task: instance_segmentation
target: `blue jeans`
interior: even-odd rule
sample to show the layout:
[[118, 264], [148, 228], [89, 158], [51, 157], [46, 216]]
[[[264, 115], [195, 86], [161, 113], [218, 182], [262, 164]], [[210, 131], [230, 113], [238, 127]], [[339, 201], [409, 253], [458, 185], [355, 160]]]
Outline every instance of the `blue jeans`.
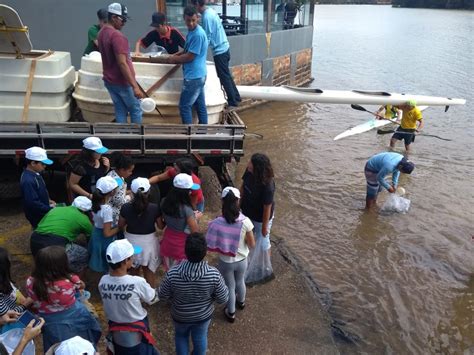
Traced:
[[189, 355], [189, 336], [191, 335], [193, 346], [193, 355], [205, 355], [207, 348], [207, 338], [208, 330], [211, 320], [210, 318], [209, 320], [201, 322], [195, 323], [179, 323], [174, 320], [175, 332], [175, 341], [176, 351], [177, 355]]
[[214, 56], [215, 68], [221, 84], [226, 94], [229, 107], [230, 106], [237, 106], [241, 100], [239, 92], [236, 86], [229, 68], [230, 56], [230, 50], [225, 51], [227, 52]]
[[135, 96], [132, 87], [128, 85], [127, 86], [110, 84], [104, 80], [104, 84], [108, 91], [114, 104], [116, 123], [127, 123], [127, 116], [130, 112], [131, 122], [134, 123], [142, 123], [142, 111], [140, 106], [140, 102]]
[[207, 108], [206, 108], [204, 87], [206, 79], [206, 77], [201, 78], [188, 80], [184, 79], [180, 99], [179, 105], [179, 109], [183, 124], [192, 124], [192, 108], [195, 107], [199, 120], [199, 124], [208, 124], [208, 119]]

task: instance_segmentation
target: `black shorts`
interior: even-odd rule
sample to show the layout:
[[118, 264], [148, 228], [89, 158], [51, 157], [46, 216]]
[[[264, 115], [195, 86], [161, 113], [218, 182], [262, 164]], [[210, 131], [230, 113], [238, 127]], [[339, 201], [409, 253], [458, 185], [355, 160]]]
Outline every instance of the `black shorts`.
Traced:
[[404, 129], [400, 127], [398, 127], [394, 134], [393, 133], [392, 139], [400, 140], [404, 139], [405, 145], [408, 145], [415, 141], [415, 134], [416, 130], [414, 129]]

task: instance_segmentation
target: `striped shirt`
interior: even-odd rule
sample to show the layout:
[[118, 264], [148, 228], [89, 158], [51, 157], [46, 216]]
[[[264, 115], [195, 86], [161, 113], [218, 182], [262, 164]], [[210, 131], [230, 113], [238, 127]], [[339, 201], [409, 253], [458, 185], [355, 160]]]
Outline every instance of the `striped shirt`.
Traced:
[[227, 303], [229, 296], [228, 289], [224, 281], [222, 276], [216, 268], [208, 265], [207, 261], [202, 261], [198, 263], [193, 263], [186, 260], [170, 269], [161, 284], [158, 291], [160, 299], [170, 299], [172, 304], [171, 311], [172, 318], [177, 322], [182, 323], [194, 323], [206, 321], [211, 318], [214, 308], [213, 302], [215, 301], [220, 304]]
[[12, 310], [21, 313], [25, 311], [25, 307], [16, 303], [16, 299], [17, 289], [13, 284], [11, 284], [12, 288], [12, 292], [9, 294], [0, 293], [0, 316], [2, 316], [8, 312], [10, 310]]

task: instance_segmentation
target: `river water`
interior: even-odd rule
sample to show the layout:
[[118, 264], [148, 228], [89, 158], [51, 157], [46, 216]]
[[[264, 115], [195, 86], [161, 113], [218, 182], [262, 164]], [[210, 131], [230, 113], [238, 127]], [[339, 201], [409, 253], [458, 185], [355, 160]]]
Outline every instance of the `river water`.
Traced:
[[[339, 342], [342, 353], [474, 353], [474, 254], [473, 117], [473, 12], [418, 9], [398, 9], [387, 6], [327, 6], [316, 6], [315, 21], [313, 71], [314, 81], [311, 86], [323, 89], [367, 89], [464, 98], [469, 101], [465, 107], [452, 107], [446, 114], [442, 108], [429, 108], [425, 113], [425, 132], [449, 138], [452, 142], [418, 136], [410, 158], [417, 166], [412, 176], [402, 176], [400, 181], [413, 205], [408, 214], [365, 213], [364, 208], [365, 193], [364, 164], [369, 156], [387, 150], [389, 135], [379, 136], [371, 132], [334, 142], [332, 138], [346, 129], [371, 118], [368, 114], [352, 110], [349, 105], [272, 103], [241, 113], [250, 131], [264, 135], [264, 140], [247, 139], [246, 145], [247, 160], [253, 152], [266, 152], [273, 161], [277, 181], [276, 216], [272, 233], [283, 238], [321, 287], [327, 289], [332, 300], [328, 312], [344, 330], [360, 338], [355, 344]], [[380, 203], [387, 197], [385, 193], [379, 197]]]

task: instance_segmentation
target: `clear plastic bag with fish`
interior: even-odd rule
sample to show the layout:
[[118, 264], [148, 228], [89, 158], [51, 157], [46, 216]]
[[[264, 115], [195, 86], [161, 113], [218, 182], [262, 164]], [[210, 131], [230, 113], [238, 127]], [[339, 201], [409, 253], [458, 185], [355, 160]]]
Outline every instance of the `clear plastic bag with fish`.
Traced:
[[157, 57], [166, 54], [168, 54], [167, 50], [165, 48], [154, 43], [153, 43], [148, 47], [146, 48], [145, 53], [151, 57]]
[[271, 259], [269, 251], [265, 249], [264, 238], [257, 238], [255, 247], [251, 249], [248, 258], [248, 265], [247, 270], [245, 276], [245, 283], [249, 285], [261, 283], [264, 283], [274, 278], [272, 265], [271, 264]]
[[382, 206], [381, 211], [384, 212], [390, 212], [407, 213], [410, 207], [411, 202], [410, 200], [392, 192]]

